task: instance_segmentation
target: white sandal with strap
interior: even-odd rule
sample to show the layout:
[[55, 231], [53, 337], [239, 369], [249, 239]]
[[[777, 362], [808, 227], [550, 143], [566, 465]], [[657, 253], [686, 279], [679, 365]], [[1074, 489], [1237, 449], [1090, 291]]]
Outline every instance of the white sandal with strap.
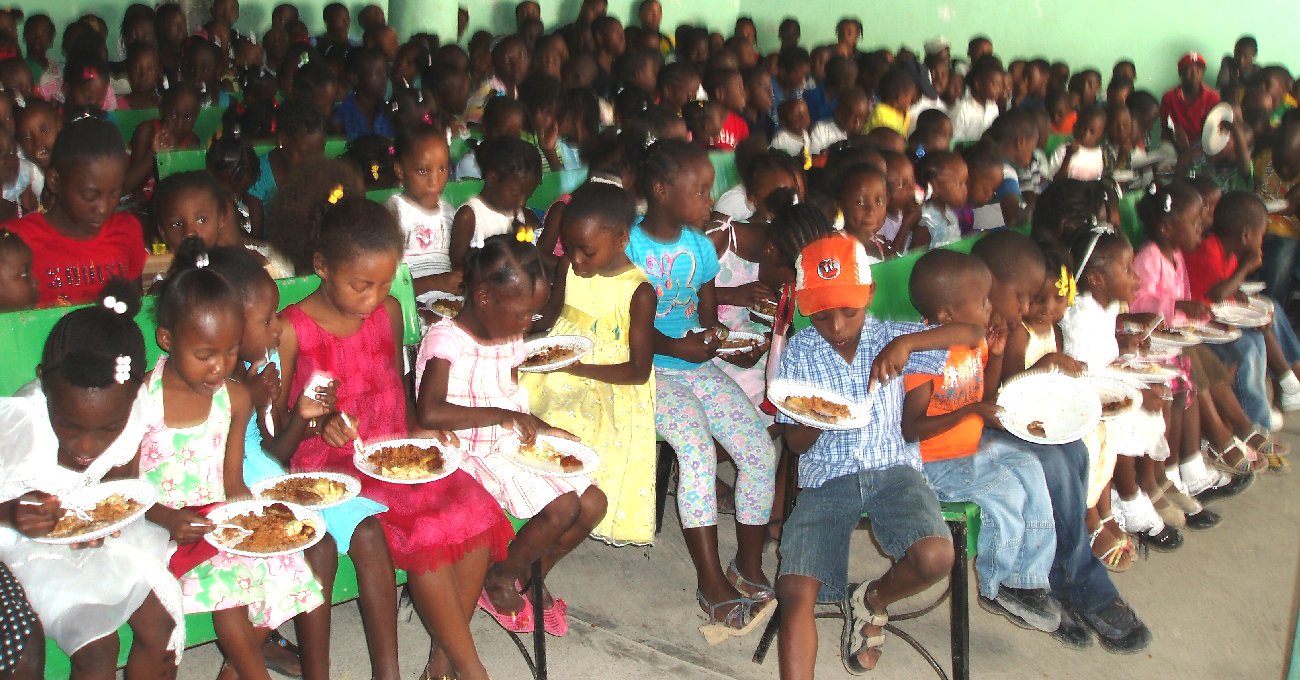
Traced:
[[[854, 675], [863, 675], [871, 670], [862, 665], [858, 659], [858, 655], [871, 650], [881, 648], [885, 642], [884, 627], [889, 621], [888, 613], [873, 612], [866, 603], [866, 595], [874, 582], [864, 582], [851, 589], [849, 597], [840, 604], [845, 618], [841, 639], [841, 654], [843, 663], [847, 671]], [[882, 629], [878, 634], [867, 636], [862, 635], [862, 629], [868, 625]]]

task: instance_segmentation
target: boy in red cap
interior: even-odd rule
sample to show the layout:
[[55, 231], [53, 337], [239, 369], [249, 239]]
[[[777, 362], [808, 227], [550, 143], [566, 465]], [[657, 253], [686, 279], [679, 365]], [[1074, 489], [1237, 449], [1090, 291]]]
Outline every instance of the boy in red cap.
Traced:
[[[949, 346], [977, 346], [985, 329], [964, 323], [929, 329], [921, 324], [880, 321], [866, 313], [874, 292], [866, 252], [858, 240], [839, 234], [818, 239], [804, 248], [796, 264], [796, 303], [813, 324], [792, 337], [782, 364], [782, 379], [831, 391], [854, 403], [869, 403], [870, 422], [860, 429], [827, 431], [800, 424], [782, 414], [777, 421], [787, 425], [786, 444], [799, 458], [800, 499], [786, 522], [781, 545], [781, 564], [776, 586], [781, 622], [779, 653], [782, 679], [813, 678], [817, 649], [814, 604], [839, 601], [846, 618], [840, 648], [848, 672], [861, 675], [879, 661], [888, 605], [923, 590], [945, 577], [951, 568], [954, 550], [934, 492], [925, 481], [917, 448], [904, 441], [900, 428], [904, 395], [901, 373], [935, 373], [943, 370]], [[892, 567], [874, 581], [851, 586], [847, 582], [849, 539], [863, 512], [869, 513], [873, 532], [882, 549], [895, 561]]]
[[1218, 104], [1220, 100], [1219, 93], [1204, 84], [1203, 80], [1206, 68], [1206, 61], [1203, 55], [1193, 51], [1184, 55], [1178, 62], [1180, 85], [1167, 91], [1163, 96], [1160, 107], [1160, 114], [1166, 123], [1165, 132], [1172, 134], [1168, 127], [1168, 122], [1171, 118], [1175, 130], [1182, 131], [1190, 144], [1199, 143], [1204, 122], [1211, 108]]

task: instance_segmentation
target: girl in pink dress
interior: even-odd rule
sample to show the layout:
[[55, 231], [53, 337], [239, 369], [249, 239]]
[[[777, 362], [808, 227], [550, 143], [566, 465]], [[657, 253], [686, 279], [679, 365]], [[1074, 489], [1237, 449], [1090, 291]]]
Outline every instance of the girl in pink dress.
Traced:
[[[510, 514], [529, 520], [514, 541], [505, 560], [493, 565], [478, 603], [509, 631], [522, 632], [534, 630], [528, 605], [520, 593], [528, 580], [528, 568], [540, 558], [544, 574], [588, 536], [605, 514], [608, 500], [587, 475], [556, 477], [528, 470], [512, 462], [505, 452], [523, 442], [532, 442], [538, 433], [577, 439], [574, 435], [552, 427], [528, 412], [528, 395], [516, 382], [515, 368], [524, 361], [523, 338], [551, 292], [538, 249], [509, 235], [488, 237], [482, 248], [471, 250], [465, 266], [466, 302], [455, 319], [444, 319], [430, 328], [421, 345], [417, 363], [418, 413], [422, 426], [458, 430], [465, 454], [461, 468], [477, 479]], [[544, 592], [545, 631], [556, 636], [567, 634], [566, 603]]]
[[[469, 622], [491, 558], [503, 558], [513, 529], [491, 496], [469, 476], [459, 471], [434, 483], [410, 485], [388, 483], [360, 474], [353, 464], [353, 440], [371, 441], [421, 435], [408, 423], [401, 354], [402, 318], [399, 303], [388, 294], [405, 246], [395, 219], [382, 205], [368, 200], [345, 198], [325, 210], [318, 229], [307, 229], [321, 283], [317, 291], [281, 312], [286, 323], [280, 344], [285, 389], [276, 406], [285, 414], [317, 372], [331, 376], [337, 396], [335, 411], [318, 422], [306, 422], [290, 413], [285, 431], [301, 433], [303, 440], [290, 462], [294, 471], [339, 470], [362, 480], [362, 494], [390, 508], [379, 515], [394, 565], [407, 571], [412, 599], [435, 644], [426, 670], [427, 676], [482, 680], [488, 677], [470, 634]], [[361, 580], [383, 575], [358, 573]], [[387, 615], [397, 617], [395, 605]]]

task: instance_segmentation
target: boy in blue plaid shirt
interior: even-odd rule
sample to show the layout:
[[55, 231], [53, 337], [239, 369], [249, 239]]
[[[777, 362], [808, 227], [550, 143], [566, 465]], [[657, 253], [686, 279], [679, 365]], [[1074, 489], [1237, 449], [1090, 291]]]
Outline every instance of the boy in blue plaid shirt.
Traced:
[[[840, 602], [846, 617], [841, 649], [845, 667], [853, 674], [865, 673], [878, 663], [889, 604], [924, 590], [947, 575], [953, 562], [953, 547], [935, 495], [924, 479], [917, 447], [904, 441], [900, 427], [904, 394], [900, 373], [942, 371], [949, 346], [976, 346], [983, 337], [984, 329], [960, 323], [927, 330], [923, 325], [877, 321], [866, 313], [873, 293], [867, 256], [858, 240], [837, 234], [810, 243], [797, 261], [796, 303], [813, 325], [793, 336], [783, 360], [782, 379], [831, 391], [854, 403], [870, 403], [870, 423], [856, 430], [825, 430], [796, 423], [782, 413], [777, 420], [787, 425], [786, 444], [799, 456], [800, 496], [784, 528], [781, 549], [782, 560], [776, 585], [781, 623], [779, 650], [782, 679], [813, 678], [817, 648], [814, 607], [817, 602]], [[895, 564], [877, 579], [856, 587], [846, 598], [849, 539], [863, 512], [869, 513], [874, 536]]]

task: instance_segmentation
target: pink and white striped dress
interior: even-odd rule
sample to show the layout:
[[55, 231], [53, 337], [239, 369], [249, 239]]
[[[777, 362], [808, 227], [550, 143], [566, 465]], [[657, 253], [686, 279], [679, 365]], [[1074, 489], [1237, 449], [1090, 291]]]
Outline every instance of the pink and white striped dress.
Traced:
[[[429, 328], [419, 347], [416, 369], [417, 392], [421, 389], [424, 371], [429, 361], [436, 358], [450, 362], [447, 401], [460, 406], [500, 408], [525, 413], [529, 411], [527, 391], [518, 385], [513, 370], [526, 359], [522, 336], [496, 343], [488, 343], [471, 335], [453, 320], [444, 318]], [[511, 431], [500, 426], [456, 430], [464, 454], [460, 468], [476, 479], [508, 513], [519, 518], [531, 518], [559, 496], [572, 491], [580, 495], [594, 483], [586, 476], [556, 478], [539, 474], [516, 465], [498, 451], [498, 443]]]

